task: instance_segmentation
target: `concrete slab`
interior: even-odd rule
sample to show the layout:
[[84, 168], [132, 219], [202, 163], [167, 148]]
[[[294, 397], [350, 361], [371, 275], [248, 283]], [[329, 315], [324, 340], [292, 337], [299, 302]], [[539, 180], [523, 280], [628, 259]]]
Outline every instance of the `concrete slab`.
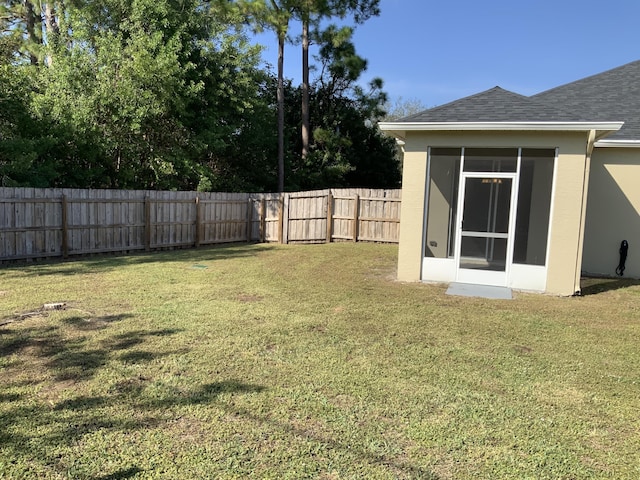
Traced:
[[446, 292], [449, 295], [486, 298], [491, 299], [496, 299], [509, 300], [513, 299], [511, 288], [492, 286], [458, 283], [454, 283], [456, 282], [450, 284]]

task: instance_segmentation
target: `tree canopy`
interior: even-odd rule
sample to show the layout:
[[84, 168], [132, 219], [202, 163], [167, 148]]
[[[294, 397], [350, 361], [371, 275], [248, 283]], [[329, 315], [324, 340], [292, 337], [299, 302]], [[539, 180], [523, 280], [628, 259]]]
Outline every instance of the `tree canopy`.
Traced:
[[[315, 41], [326, 43], [316, 61], [323, 66], [309, 89], [311, 132], [307, 156], [301, 157], [300, 130], [299, 87], [261, 66], [260, 46], [252, 43], [246, 8], [255, 8], [256, 1], [236, 2], [241, 8], [229, 8], [233, 2], [198, 0], [72, 0], [60, 1], [4, 0], [0, 5], [0, 185], [108, 188], [180, 189], [265, 191], [332, 186], [397, 186], [400, 177], [393, 142], [381, 135], [375, 125], [386, 99], [377, 80], [369, 90], [357, 84], [367, 62], [359, 61], [350, 37], [327, 28]], [[278, 109], [280, 103], [282, 120], [280, 135], [282, 161], [279, 167]]]

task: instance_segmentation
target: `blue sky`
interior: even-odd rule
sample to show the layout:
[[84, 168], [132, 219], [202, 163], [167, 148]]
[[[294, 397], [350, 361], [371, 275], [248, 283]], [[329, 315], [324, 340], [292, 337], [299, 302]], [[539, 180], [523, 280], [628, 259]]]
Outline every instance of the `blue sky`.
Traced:
[[[640, 0], [610, 0], [606, 2], [585, 0], [380, 0], [381, 15], [358, 27], [354, 36], [357, 52], [368, 60], [368, 69], [362, 77], [365, 82], [374, 77], [381, 77], [392, 102], [399, 98], [420, 100], [425, 106], [432, 107], [497, 86], [525, 95], [529, 95], [640, 59]], [[285, 75], [299, 84], [301, 64], [300, 46], [288, 46], [285, 55]], [[263, 58], [276, 68], [277, 46], [274, 33], [266, 32], [257, 38], [266, 48]]]

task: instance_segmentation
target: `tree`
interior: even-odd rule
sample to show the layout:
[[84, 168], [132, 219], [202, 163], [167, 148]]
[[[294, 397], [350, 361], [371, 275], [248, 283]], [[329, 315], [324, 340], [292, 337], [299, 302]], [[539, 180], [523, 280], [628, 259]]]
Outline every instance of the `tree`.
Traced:
[[272, 30], [276, 34], [278, 45], [277, 77], [278, 147], [278, 191], [284, 191], [284, 159], [285, 155], [284, 142], [285, 119], [284, 114], [285, 106], [284, 89], [284, 50], [288, 35], [289, 25], [299, 2], [305, 0], [245, 0], [229, 1], [222, 0], [227, 5], [232, 4], [253, 23], [255, 29], [259, 31], [266, 29]]
[[35, 186], [42, 187], [50, 185], [59, 174], [57, 155], [69, 140], [67, 133], [64, 129], [57, 126], [48, 118], [38, 116], [33, 110], [31, 100], [34, 92], [39, 86], [39, 68], [42, 64], [43, 54], [47, 48], [41, 8], [46, 9], [47, 5], [43, 2], [9, 0], [0, 4], [0, 184], [15, 186]]
[[[32, 0], [5, 0], [0, 13], [0, 183], [4, 185], [115, 188], [266, 190], [354, 184], [367, 175], [366, 161], [385, 156], [386, 148], [369, 128], [380, 107], [383, 93], [378, 85], [366, 93], [355, 82], [367, 63], [355, 53], [349, 29], [339, 29], [311, 30], [323, 47], [321, 79], [310, 85], [312, 132], [308, 156], [303, 161], [293, 152], [301, 152], [299, 90], [283, 78], [281, 62], [278, 77], [259, 69], [259, 46], [251, 45], [243, 32], [243, 8], [267, 8], [260, 18], [275, 20], [283, 48], [289, 21], [298, 18], [301, 0], [252, 0], [211, 2], [206, 0], [75, 0], [43, 2]], [[277, 152], [280, 158], [277, 165], [271, 162]], [[291, 174], [284, 178], [285, 165]]]
[[2, 29], [3, 37], [6, 41], [11, 38], [18, 41], [13, 44], [15, 50], [13, 54], [27, 57], [32, 65], [38, 64], [38, 58], [37, 54], [42, 43], [41, 26], [41, 18], [38, 11], [36, 13], [36, 4], [30, 0], [5, 0], [0, 7], [0, 17], [2, 24]]
[[[348, 14], [352, 14], [356, 23], [360, 24], [372, 16], [379, 15], [379, 0], [302, 0], [296, 10], [302, 25], [302, 76], [301, 111], [301, 158], [305, 159], [309, 151], [310, 133], [309, 104], [309, 55], [310, 37], [312, 33], [319, 39], [324, 36], [317, 32], [323, 20], [334, 17], [344, 19]], [[311, 26], [317, 31], [311, 32]]]
[[308, 155], [310, 138], [309, 103], [309, 48], [312, 34], [319, 38], [318, 30], [322, 20], [334, 17], [345, 18], [348, 14], [352, 15], [356, 23], [361, 23], [371, 16], [379, 14], [379, 0], [238, 0], [234, 2], [226, 2], [227, 5], [233, 4], [246, 15], [251, 18], [256, 29], [260, 30], [266, 28], [275, 32], [278, 40], [277, 95], [278, 125], [278, 190], [283, 191], [285, 182], [284, 174], [285, 108], [283, 69], [284, 61], [284, 47], [288, 37], [289, 25], [294, 18], [302, 22], [302, 65], [301, 116], [301, 156], [303, 160]]
[[85, 170], [90, 185], [129, 188], [144, 184], [156, 188], [169, 187], [168, 178], [186, 173], [177, 171], [182, 157], [181, 147], [187, 144], [187, 134], [175, 114], [198, 87], [186, 79], [191, 45], [182, 40], [189, 34], [189, 13], [193, 12], [193, 1], [190, 9], [180, 10], [178, 2], [162, 1], [141, 1], [125, 4], [116, 0], [99, 2], [77, 2], [67, 10], [73, 29], [70, 47], [57, 53], [56, 67], [41, 71], [42, 93], [35, 98], [37, 111], [53, 118], [73, 131], [77, 137], [90, 139], [98, 148], [98, 162]]
[[386, 121], [393, 121], [422, 112], [428, 108], [422, 101], [416, 98], [410, 98], [405, 100], [403, 97], [398, 97], [394, 103], [387, 102], [385, 106], [387, 112], [383, 119]]
[[57, 11], [62, 11], [62, 2], [58, 1], [10, 0], [5, 0], [0, 6], [0, 24], [2, 28], [2, 36], [5, 42], [10, 37], [19, 40], [14, 44], [13, 61], [17, 60], [21, 57], [28, 58], [30, 65], [36, 65], [43, 63], [50, 64], [52, 60], [51, 47], [55, 45], [60, 32]]
[[33, 110], [30, 100], [38, 82], [37, 72], [30, 67], [18, 68], [9, 64], [2, 64], [0, 68], [0, 186], [19, 186], [46, 187], [55, 185], [57, 179], [65, 174], [61, 160], [64, 151], [69, 151], [73, 142], [72, 135], [62, 126], [58, 125], [49, 118], [38, 116]]
[[[225, 167], [241, 156], [242, 142], [256, 149], [257, 153], [245, 151], [246, 157], [260, 159], [269, 149], [249, 135], [272, 140], [269, 136], [257, 135], [256, 128], [272, 128], [270, 97], [263, 92], [272, 79], [258, 69], [259, 48], [250, 44], [240, 30], [235, 28], [240, 18], [218, 15], [205, 0], [139, 0], [132, 2], [117, 0], [73, 0], [64, 2], [32, 2], [43, 19], [41, 50], [31, 49], [38, 57], [32, 66], [30, 56], [23, 54], [27, 29], [22, 2], [4, 1], [0, 47], [7, 84], [0, 87], [0, 103], [10, 107], [0, 113], [0, 167], [5, 183], [20, 183], [22, 178], [40, 178], [38, 185], [88, 187], [147, 188], [210, 188], [221, 185], [238, 188], [244, 184], [235, 170], [229, 172]], [[44, 165], [50, 166], [45, 175], [29, 175]], [[25, 155], [16, 155], [21, 148]]]
[[[384, 114], [383, 106], [386, 101], [386, 95], [382, 90], [382, 80], [373, 79], [366, 90], [357, 83], [366, 68], [366, 61], [356, 54], [351, 35], [352, 29], [334, 27], [323, 32], [330, 41], [322, 43], [318, 59], [321, 66], [319, 76], [310, 88], [310, 115], [314, 126], [308, 157], [292, 165], [289, 186], [304, 189], [342, 186], [373, 187], [397, 187], [400, 180], [399, 164], [395, 157], [395, 142], [378, 131], [376, 123]], [[291, 112], [300, 112], [292, 105]]]

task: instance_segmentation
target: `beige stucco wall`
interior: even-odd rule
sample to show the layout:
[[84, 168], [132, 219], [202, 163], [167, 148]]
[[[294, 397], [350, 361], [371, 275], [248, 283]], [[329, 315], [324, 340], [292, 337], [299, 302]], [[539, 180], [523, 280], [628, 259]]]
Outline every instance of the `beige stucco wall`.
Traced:
[[403, 164], [403, 176], [402, 183], [403, 195], [401, 213], [401, 223], [399, 239], [398, 262], [398, 279], [402, 281], [419, 281], [421, 273], [422, 249], [423, 243], [425, 194], [427, 167], [427, 152], [421, 143], [412, 142], [410, 146], [405, 144]]
[[613, 276], [619, 261], [619, 249], [621, 241], [626, 239], [629, 243], [629, 251], [624, 276], [640, 278], [640, 149], [614, 148], [596, 148], [592, 156], [591, 170], [586, 220], [585, 240], [583, 258], [583, 271], [587, 273]]
[[421, 264], [423, 256], [423, 241], [427, 159], [427, 147], [509, 147], [558, 148], [559, 154], [556, 170], [556, 180], [550, 229], [551, 233], [548, 256], [547, 292], [562, 295], [574, 294], [581, 266], [580, 252], [582, 247], [581, 226], [588, 134], [583, 132], [407, 132], [405, 140], [405, 150], [403, 172], [403, 198], [398, 266], [398, 279], [405, 281], [421, 281]]
[[582, 216], [585, 205], [585, 182], [588, 182], [587, 155], [588, 134], [565, 134], [558, 143], [559, 153], [556, 170], [553, 199], [551, 231], [549, 246], [547, 284], [546, 292], [562, 295], [571, 295], [580, 290], [580, 279], [583, 232], [584, 225]]

